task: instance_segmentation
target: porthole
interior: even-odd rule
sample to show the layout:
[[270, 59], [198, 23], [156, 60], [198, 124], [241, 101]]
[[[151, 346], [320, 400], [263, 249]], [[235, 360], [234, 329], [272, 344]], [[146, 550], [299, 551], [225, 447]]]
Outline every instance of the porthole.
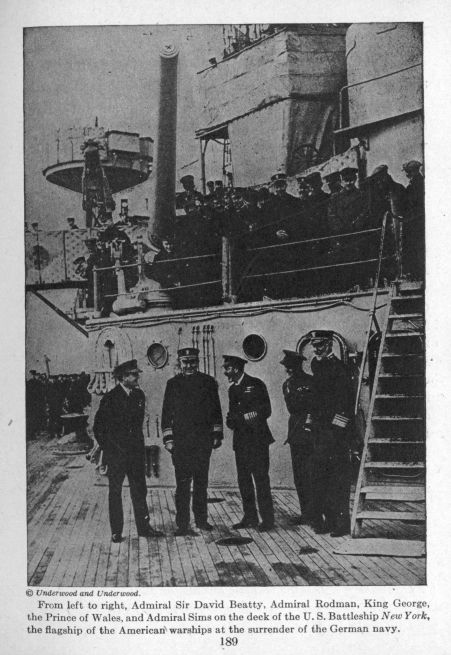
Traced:
[[156, 369], [163, 368], [166, 364], [168, 360], [168, 349], [162, 344], [157, 342], [152, 344], [151, 344], [147, 350], [147, 357], [150, 364]]
[[262, 359], [266, 354], [267, 350], [267, 344], [265, 339], [261, 335], [255, 334], [249, 334], [243, 341], [242, 348], [247, 358], [251, 361], [258, 361]]

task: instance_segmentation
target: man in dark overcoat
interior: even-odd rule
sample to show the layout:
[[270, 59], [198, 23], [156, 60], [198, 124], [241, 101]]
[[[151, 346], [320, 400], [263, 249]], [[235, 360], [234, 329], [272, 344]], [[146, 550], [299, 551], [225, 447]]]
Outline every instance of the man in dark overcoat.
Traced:
[[287, 442], [290, 447], [294, 482], [302, 515], [293, 517], [288, 521], [293, 525], [300, 525], [309, 523], [311, 519], [311, 505], [312, 501], [311, 480], [311, 462], [313, 451], [313, 437], [311, 431], [307, 429], [307, 420], [312, 411], [313, 397], [313, 380], [312, 376], [303, 371], [302, 365], [305, 357], [296, 351], [284, 350], [284, 356], [280, 363], [285, 367], [288, 376], [283, 385], [283, 394], [289, 414]]
[[119, 383], [103, 397], [94, 420], [94, 435], [104, 454], [103, 463], [107, 465], [107, 471], [109, 483], [109, 516], [113, 543], [121, 542], [124, 521], [122, 501], [122, 485], [126, 475], [128, 479], [136, 526], [139, 536], [150, 537], [162, 536], [161, 532], [152, 528], [149, 523], [149, 514], [146, 500], [145, 457], [144, 437], [142, 429], [145, 410], [145, 395], [138, 385], [140, 371], [135, 360], [130, 360], [117, 366], [114, 371], [114, 376]]
[[415, 279], [424, 280], [425, 252], [425, 185], [424, 178], [420, 170], [422, 165], [419, 161], [411, 160], [403, 165], [403, 169], [409, 181], [405, 194], [406, 205], [405, 220], [403, 223], [403, 274], [411, 275]]
[[[260, 531], [268, 531], [274, 527], [274, 514], [269, 475], [269, 445], [274, 441], [266, 420], [271, 416], [271, 405], [266, 385], [260, 379], [247, 375], [244, 371], [246, 360], [234, 354], [224, 355], [224, 372], [230, 383], [229, 390], [229, 411], [227, 417], [227, 426], [233, 430], [233, 448], [235, 453], [238, 481], [243, 507], [243, 519], [232, 527], [236, 529], [258, 527]], [[259, 527], [256, 502], [256, 496], [261, 519]]]
[[350, 528], [349, 511], [350, 481], [350, 431], [353, 408], [351, 379], [343, 362], [332, 353], [333, 333], [326, 330], [317, 330], [311, 333], [311, 342], [315, 355], [312, 360], [313, 386], [314, 400], [312, 412], [312, 420], [307, 420], [307, 425], [311, 424], [314, 442], [314, 448], [312, 458], [312, 498], [313, 526], [316, 533], [330, 532], [331, 536], [337, 537], [348, 533]]
[[197, 535], [190, 527], [190, 505], [191, 483], [193, 483], [193, 510], [196, 526], [202, 530], [210, 531], [214, 528], [208, 523], [207, 493], [209, 465], [212, 450], [220, 447], [223, 439], [222, 416], [216, 379], [198, 371], [199, 359], [199, 350], [195, 348], [183, 348], [178, 351], [178, 357], [181, 373], [170, 379], [167, 384], [164, 397], [161, 423], [165, 448], [171, 453], [175, 470], [176, 484], [175, 500], [176, 506], [176, 536]]

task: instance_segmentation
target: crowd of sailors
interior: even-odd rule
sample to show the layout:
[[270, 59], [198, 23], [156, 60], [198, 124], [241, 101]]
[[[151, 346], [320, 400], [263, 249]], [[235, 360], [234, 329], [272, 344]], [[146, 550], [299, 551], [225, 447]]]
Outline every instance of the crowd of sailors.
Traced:
[[[221, 180], [207, 182], [205, 195], [197, 190], [193, 175], [184, 175], [180, 181], [184, 190], [176, 196], [176, 215], [171, 232], [155, 237], [153, 252], [144, 252], [145, 274], [173, 293], [174, 301], [194, 305], [220, 301], [222, 238], [228, 236], [232, 249], [232, 266], [235, 289], [239, 300], [259, 300], [266, 295], [274, 298], [352, 289], [358, 286], [371, 285], [379, 247], [381, 223], [385, 214], [389, 217], [386, 245], [392, 256], [392, 263], [385, 268], [387, 277], [395, 277], [395, 259], [399, 260], [402, 249], [403, 274], [421, 280], [424, 274], [424, 180], [421, 162], [413, 160], [402, 165], [408, 182], [405, 187], [394, 180], [386, 164], [378, 165], [370, 176], [362, 180], [357, 168], [350, 167], [322, 176], [318, 171], [296, 178], [298, 194], [287, 193], [288, 179], [283, 172], [275, 173], [268, 184], [257, 188], [234, 186], [231, 173], [227, 175], [227, 185]], [[137, 250], [126, 232], [127, 221], [114, 222], [112, 214], [107, 213], [98, 236], [87, 240], [88, 253], [76, 260], [78, 274], [88, 279], [87, 306], [93, 306], [93, 268], [113, 267], [118, 256], [122, 264], [137, 264]], [[117, 290], [115, 271], [104, 272], [98, 276], [103, 315], [108, 315]], [[135, 284], [138, 278], [137, 266], [124, 268], [127, 291]], [[207, 284], [216, 279], [217, 287]]]
[[41, 432], [47, 432], [51, 438], [61, 436], [62, 428], [62, 416], [72, 414], [82, 414], [84, 409], [91, 403], [91, 396], [87, 389], [90, 377], [86, 372], [68, 374], [50, 375], [46, 373], [40, 373], [35, 370], [30, 370], [30, 375], [26, 383], [26, 401], [27, 439], [33, 439]]

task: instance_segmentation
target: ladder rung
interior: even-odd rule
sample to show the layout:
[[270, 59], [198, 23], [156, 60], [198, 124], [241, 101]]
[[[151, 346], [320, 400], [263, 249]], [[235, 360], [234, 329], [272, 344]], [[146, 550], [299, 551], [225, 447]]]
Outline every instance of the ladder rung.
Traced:
[[366, 461], [365, 464], [365, 468], [376, 468], [399, 469], [409, 469], [416, 468], [421, 469], [425, 468], [425, 463], [417, 461], [415, 462], [411, 462], [403, 461], [405, 462], [387, 461]]
[[417, 331], [419, 330], [413, 331], [406, 331], [400, 330], [398, 331], [393, 331], [387, 332], [386, 336], [386, 340], [388, 338], [396, 338], [415, 337], [419, 337], [424, 336], [424, 331]]
[[424, 296], [420, 294], [411, 294], [413, 295], [397, 296], [393, 296], [391, 300], [393, 302], [409, 300], [423, 300]]
[[424, 355], [421, 353], [398, 353], [400, 354], [394, 353], [382, 353], [382, 357], [385, 358], [424, 358]]
[[403, 486], [399, 485], [393, 486], [386, 486], [377, 485], [362, 487], [360, 493], [365, 495], [365, 500], [388, 500], [421, 502], [425, 500], [425, 491], [424, 487], [416, 486]]
[[389, 520], [412, 521], [425, 521], [425, 512], [415, 512], [375, 511], [364, 511], [357, 514], [357, 520]]
[[372, 421], [424, 421], [423, 417], [415, 416], [417, 417], [395, 416], [374, 416], [373, 414]]
[[416, 395], [402, 394], [378, 394], [374, 397], [377, 399], [420, 399], [424, 398], [424, 395], [420, 395], [414, 394]]
[[409, 445], [415, 444], [424, 445], [426, 441], [422, 440], [414, 440], [404, 439], [401, 437], [394, 438], [390, 437], [386, 437], [382, 438], [372, 438], [368, 440], [368, 444], [376, 444], [399, 445], [406, 445], [411, 444]]
[[424, 315], [421, 313], [406, 313], [402, 314], [390, 314], [388, 318], [391, 320], [412, 319], [424, 318]]
[[386, 378], [401, 379], [420, 378], [424, 378], [424, 375], [420, 374], [404, 374], [400, 373], [396, 374], [392, 373], [380, 373], [378, 378]]

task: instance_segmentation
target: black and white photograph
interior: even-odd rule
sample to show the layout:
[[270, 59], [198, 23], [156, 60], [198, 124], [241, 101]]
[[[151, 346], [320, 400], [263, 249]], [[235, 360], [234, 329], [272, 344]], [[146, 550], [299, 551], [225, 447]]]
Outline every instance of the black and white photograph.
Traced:
[[54, 26], [24, 28], [24, 185], [26, 453], [27, 499], [27, 586], [32, 587], [159, 587], [420, 586], [426, 584], [425, 183], [423, 91], [423, 24], [390, 22]]

